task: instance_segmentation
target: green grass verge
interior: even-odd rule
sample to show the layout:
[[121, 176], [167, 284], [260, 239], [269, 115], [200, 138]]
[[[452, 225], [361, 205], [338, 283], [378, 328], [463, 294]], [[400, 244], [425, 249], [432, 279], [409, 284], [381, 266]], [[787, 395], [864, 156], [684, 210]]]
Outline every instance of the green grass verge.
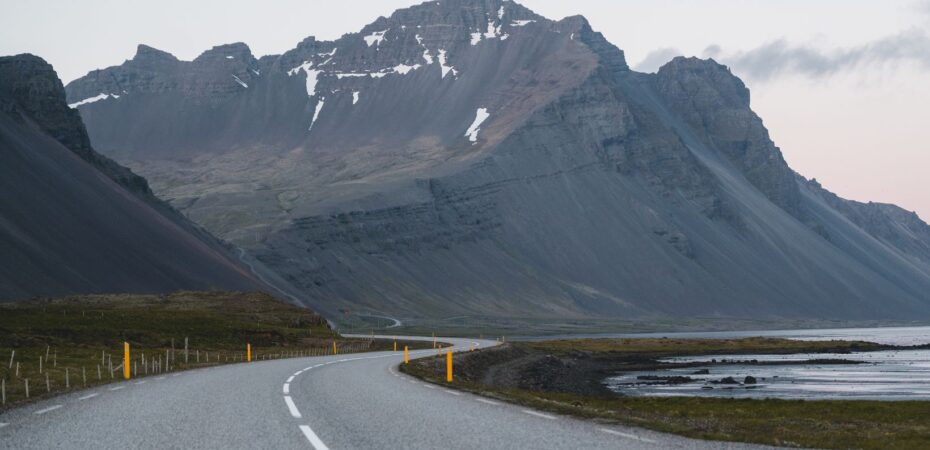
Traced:
[[[393, 342], [367, 339], [345, 339], [329, 328], [325, 320], [313, 311], [280, 301], [266, 294], [257, 293], [203, 292], [179, 292], [168, 295], [96, 295], [34, 300], [0, 305], [0, 390], [5, 391], [5, 401], [0, 402], [0, 410], [73, 390], [121, 380], [122, 372], [116, 369], [123, 361], [123, 342], [130, 343], [133, 377], [139, 377], [214, 365], [243, 362], [246, 357], [246, 345], [251, 344], [253, 361], [281, 358], [331, 354], [334, 341], [339, 353], [391, 350]], [[432, 343], [398, 341], [399, 347], [428, 348]], [[185, 337], [188, 343], [187, 358], [184, 353]], [[29, 398], [25, 397], [27, 379], [29, 386]]]

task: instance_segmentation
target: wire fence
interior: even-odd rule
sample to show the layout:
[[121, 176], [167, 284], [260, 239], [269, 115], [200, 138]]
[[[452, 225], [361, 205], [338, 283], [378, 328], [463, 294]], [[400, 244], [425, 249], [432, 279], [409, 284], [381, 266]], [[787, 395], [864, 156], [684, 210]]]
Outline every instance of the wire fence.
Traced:
[[[37, 400], [77, 390], [124, 380], [124, 357], [122, 344], [111, 348], [93, 347], [56, 348], [47, 345], [16, 348], [0, 354], [7, 356], [0, 363], [0, 410]], [[131, 348], [129, 363], [131, 379], [165, 375], [169, 373], [212, 366], [247, 362], [250, 355], [253, 362], [283, 359], [356, 353], [373, 351], [375, 339], [340, 340], [299, 347], [273, 348], [251, 348], [251, 356], [244, 342], [241, 350], [198, 348], [190, 346], [189, 340], [185, 339], [185, 346], [181, 348], [164, 347], [160, 348]]]

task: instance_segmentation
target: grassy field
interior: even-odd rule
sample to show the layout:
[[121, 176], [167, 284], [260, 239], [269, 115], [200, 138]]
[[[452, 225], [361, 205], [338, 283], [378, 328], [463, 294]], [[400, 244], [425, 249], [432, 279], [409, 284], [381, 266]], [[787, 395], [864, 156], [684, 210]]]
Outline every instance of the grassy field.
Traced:
[[[480, 360], [482, 353], [498, 351], [491, 349], [469, 354], [456, 355], [456, 364], [468, 369], [470, 376], [458, 377], [450, 384], [444, 382], [444, 363], [440, 357], [414, 361], [402, 370], [427, 380], [518, 404], [558, 413], [642, 427], [702, 439], [756, 443], [781, 446], [835, 449], [930, 449], [930, 402], [834, 401], [764, 400], [684, 397], [625, 397], [614, 395], [589, 396], [560, 392], [545, 392], [483, 384], [476, 367], [469, 367], [469, 358]], [[604, 354], [652, 355], [657, 356], [680, 355], [802, 352], [870, 348], [876, 344], [835, 342], [804, 342], [775, 339], [752, 338], [733, 341], [648, 339], [640, 340], [592, 340], [515, 343], [515, 347], [553, 354], [577, 351]]]
[[[122, 380], [123, 342], [129, 342], [131, 349], [131, 372], [137, 377], [212, 365], [241, 362], [246, 359], [247, 344], [251, 345], [252, 359], [257, 361], [280, 358], [332, 354], [334, 342], [339, 353], [385, 350], [392, 349], [392, 342], [363, 339], [344, 339], [328, 327], [324, 319], [312, 311], [283, 302], [262, 293], [180, 292], [168, 295], [106, 295], [43, 299], [0, 305], [0, 389], [5, 397], [0, 404], [0, 410], [71, 390]], [[419, 342], [397, 342], [415, 348], [424, 348], [432, 344]], [[29, 398], [25, 397], [28, 382]]]

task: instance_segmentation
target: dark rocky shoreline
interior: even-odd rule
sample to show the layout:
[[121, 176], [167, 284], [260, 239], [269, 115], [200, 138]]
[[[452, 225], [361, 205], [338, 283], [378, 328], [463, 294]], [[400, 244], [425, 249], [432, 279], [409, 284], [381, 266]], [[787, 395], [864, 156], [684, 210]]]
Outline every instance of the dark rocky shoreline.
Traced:
[[[457, 358], [456, 365], [458, 376], [467, 381], [504, 388], [516, 388], [534, 391], [557, 392], [598, 396], [611, 396], [622, 395], [608, 389], [603, 382], [607, 378], [625, 373], [638, 372], [659, 372], [672, 369], [697, 368], [691, 375], [710, 375], [715, 367], [741, 365], [776, 366], [806, 364], [829, 365], [855, 365], [865, 363], [854, 359], [817, 358], [795, 361], [763, 361], [739, 358], [675, 363], [660, 360], [680, 355], [606, 352], [573, 351], [562, 354], [546, 352], [518, 344], [510, 344]], [[641, 375], [632, 385], [671, 385], [704, 381], [690, 376], [674, 375]], [[766, 378], [744, 377], [739, 378], [725, 377], [718, 380], [708, 380], [711, 385], [752, 387]], [[926, 345], [910, 347], [877, 345], [867, 351], [908, 350], [926, 349]], [[843, 353], [853, 355], [857, 353], [842, 349], [820, 348], [815, 351], [807, 352], [800, 351], [791, 353]]]

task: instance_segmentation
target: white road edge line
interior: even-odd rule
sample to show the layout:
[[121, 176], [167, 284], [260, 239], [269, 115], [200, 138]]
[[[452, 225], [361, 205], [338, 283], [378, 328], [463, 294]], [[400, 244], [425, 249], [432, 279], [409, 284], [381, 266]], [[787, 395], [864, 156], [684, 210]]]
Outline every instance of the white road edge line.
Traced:
[[656, 441], [650, 439], [644, 438], [631, 434], [621, 432], [614, 430], [604, 428], [600, 428], [599, 431], [610, 434], [647, 443], [656, 443]]
[[80, 401], [88, 400], [89, 399], [97, 396], [98, 395], [100, 394], [96, 393], [92, 393], [79, 398], [77, 399]]
[[556, 420], [557, 418], [553, 416], [537, 412], [530, 410], [521, 410], [523, 413], [551, 420]]
[[63, 405], [59, 404], [60, 405], [55, 405], [35, 412], [34, 414], [37, 415], [41, 415], [49, 412], [63, 407]]
[[500, 403], [495, 401], [482, 398], [477, 398], [476, 400], [480, 402], [485, 403], [490, 405], [499, 406], [502, 404]]
[[461, 395], [461, 393], [447, 389], [443, 389], [443, 391], [452, 395], [459, 396]]
[[290, 396], [284, 396], [284, 399], [291, 414], [294, 418], [300, 418], [302, 417], [299, 411]]
[[115, 391], [123, 389], [126, 386], [118, 386], [114, 387], [108, 389], [111, 391]]
[[307, 424], [298, 426], [305, 436], [316, 450], [330, 450], [320, 439]]
[[285, 394], [289, 394], [289, 383], [285, 383], [283, 386], [283, 393]]

